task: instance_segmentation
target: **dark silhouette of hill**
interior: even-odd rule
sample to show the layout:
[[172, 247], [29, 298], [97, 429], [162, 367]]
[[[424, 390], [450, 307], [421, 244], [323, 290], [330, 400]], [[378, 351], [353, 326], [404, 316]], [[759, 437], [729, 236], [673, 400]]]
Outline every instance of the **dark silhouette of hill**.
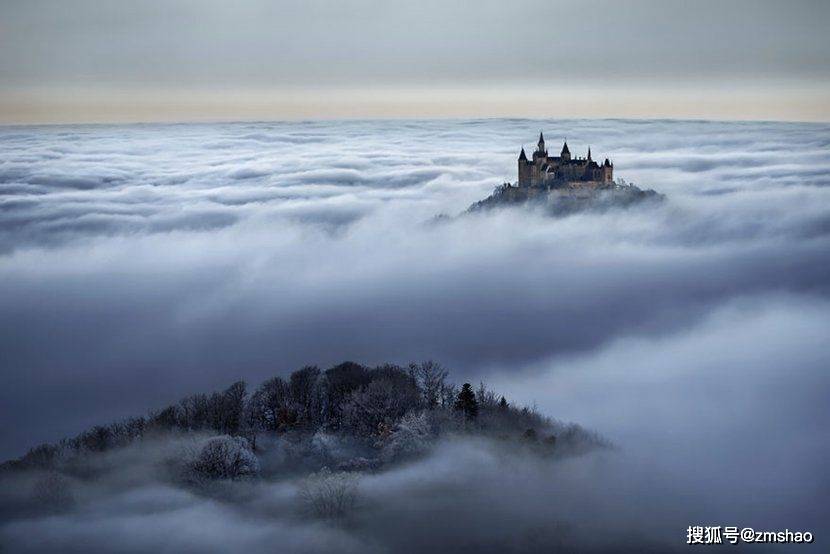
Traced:
[[543, 208], [549, 215], [562, 216], [584, 211], [604, 211], [616, 208], [624, 208], [646, 202], [658, 202], [664, 200], [665, 196], [650, 189], [643, 189], [619, 179], [618, 182], [591, 188], [558, 188], [546, 189], [538, 187], [519, 187], [508, 183], [498, 186], [491, 195], [484, 199], [475, 203], [468, 208], [467, 213], [479, 212], [506, 207], [527, 206]]
[[[3, 463], [5, 470], [77, 468], [86, 457], [169, 435], [188, 435], [225, 437], [204, 446], [208, 460], [193, 460], [190, 466], [200, 473], [221, 478], [237, 474], [223, 467], [210, 469], [211, 459], [232, 455], [245, 468], [237, 473], [248, 475], [260, 471], [255, 456], [266, 456], [275, 438], [292, 447], [288, 459], [307, 469], [332, 465], [345, 470], [372, 469], [425, 452], [436, 438], [455, 434], [478, 435], [501, 440], [515, 440], [547, 454], [577, 453], [607, 443], [597, 435], [575, 425], [564, 425], [529, 408], [515, 406], [482, 384], [475, 391], [468, 382], [459, 388], [449, 382], [447, 369], [432, 361], [402, 367], [388, 364], [372, 368], [348, 361], [323, 371], [313, 366], [302, 367], [285, 378], [277, 376], [266, 381], [251, 392], [242, 380], [219, 392], [191, 395], [172, 405], [108, 425], [100, 425], [57, 443], [36, 446], [21, 458]], [[335, 455], [332, 448], [320, 448], [320, 442], [337, 441], [342, 447]]]

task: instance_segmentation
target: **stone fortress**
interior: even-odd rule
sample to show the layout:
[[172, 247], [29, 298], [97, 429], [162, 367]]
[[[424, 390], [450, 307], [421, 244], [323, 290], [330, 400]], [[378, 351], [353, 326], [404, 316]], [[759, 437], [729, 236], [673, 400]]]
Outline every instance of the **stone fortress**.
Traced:
[[625, 207], [647, 200], [662, 201], [665, 197], [653, 190], [645, 190], [621, 180], [616, 184], [613, 179], [613, 165], [607, 157], [601, 165], [594, 161], [589, 147], [587, 157], [572, 158], [566, 141], [558, 157], [549, 156], [545, 146], [544, 135], [540, 133], [536, 151], [529, 161], [523, 147], [518, 159], [518, 184], [506, 182], [496, 188], [490, 196], [471, 205], [466, 213], [478, 212], [507, 206], [528, 205], [542, 206], [546, 213], [553, 216], [563, 216], [585, 210], [602, 210]]
[[529, 161], [523, 147], [518, 159], [518, 188], [532, 188], [545, 190], [566, 188], [571, 189], [595, 189], [613, 185], [613, 165], [607, 157], [601, 166], [592, 159], [590, 146], [586, 158], [572, 158], [566, 140], [558, 157], [549, 156], [545, 144], [543, 134], [540, 132], [537, 148]]

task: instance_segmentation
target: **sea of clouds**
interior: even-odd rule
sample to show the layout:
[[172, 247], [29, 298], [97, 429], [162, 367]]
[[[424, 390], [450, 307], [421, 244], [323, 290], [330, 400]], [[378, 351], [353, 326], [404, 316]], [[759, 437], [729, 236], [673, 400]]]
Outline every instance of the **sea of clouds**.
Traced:
[[[0, 455], [10, 458], [37, 444], [246, 378], [251, 384], [311, 363], [324, 367], [348, 359], [369, 364], [434, 358], [451, 368], [454, 380], [485, 381], [517, 402], [534, 403], [548, 415], [588, 425], [618, 444], [617, 454], [563, 468], [507, 467], [488, 451], [449, 445], [420, 466], [368, 481], [365, 494], [386, 500], [385, 533], [325, 531], [293, 526], [282, 535], [323, 551], [333, 542], [358, 550], [404, 548], [395, 541], [436, 520], [426, 514], [459, 513], [457, 534], [445, 529], [420, 545], [468, 545], [457, 536], [511, 518], [539, 528], [567, 514], [602, 527], [685, 542], [685, 526], [697, 523], [827, 531], [829, 478], [823, 463], [830, 456], [828, 350], [830, 316], [830, 125], [738, 122], [465, 120], [461, 121], [377, 121], [0, 128]], [[434, 221], [436, 214], [456, 215], [516, 174], [518, 147], [532, 149], [541, 128], [554, 155], [566, 136], [573, 154], [613, 158], [615, 175], [668, 196], [661, 205], [553, 219], [534, 212], [512, 210]], [[48, 532], [108, 545], [100, 517], [106, 512], [116, 530], [131, 529], [153, 550], [152, 536], [140, 530], [156, 526], [140, 498], [113, 512], [108, 503], [51, 523]], [[267, 544], [275, 530], [261, 525], [263, 518], [207, 501], [176, 496], [166, 523], [187, 527], [239, 518], [233, 536], [249, 545]], [[460, 506], [434, 492], [467, 481], [476, 492]], [[7, 539], [44, 531], [46, 523], [29, 520], [5, 529]]]

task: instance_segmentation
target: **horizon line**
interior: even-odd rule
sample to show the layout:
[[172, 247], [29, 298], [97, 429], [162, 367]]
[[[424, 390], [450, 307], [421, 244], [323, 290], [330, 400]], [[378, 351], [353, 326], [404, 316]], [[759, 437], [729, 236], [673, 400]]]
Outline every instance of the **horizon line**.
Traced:
[[830, 119], [812, 119], [755, 118], [749, 117], [719, 118], [700, 116], [672, 117], [624, 116], [574, 116], [570, 117], [550, 116], [541, 116], [537, 117], [500, 115], [494, 116], [391, 116], [360, 116], [256, 118], [207, 118], [174, 120], [156, 119], [139, 120], [71, 121], [0, 122], [0, 128], [82, 126], [138, 126], [151, 125], [156, 126], [238, 124], [267, 123], [311, 123], [421, 121], [426, 122], [477, 121], [526, 121], [530, 122], [549, 121], [602, 121], [647, 122], [704, 123], [750, 123], [769, 124], [830, 125]]

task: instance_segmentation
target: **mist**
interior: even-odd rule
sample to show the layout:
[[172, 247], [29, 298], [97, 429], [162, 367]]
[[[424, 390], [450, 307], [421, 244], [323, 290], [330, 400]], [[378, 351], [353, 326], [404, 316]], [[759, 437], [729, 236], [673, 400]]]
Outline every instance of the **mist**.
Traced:
[[[0, 412], [2, 457], [21, 456], [29, 447], [244, 379], [253, 384], [311, 363], [326, 367], [347, 359], [369, 364], [435, 359], [449, 367], [456, 382], [481, 380], [553, 417], [583, 424], [608, 437], [618, 448], [561, 462], [507, 459], [488, 443], [447, 442], [418, 463], [361, 479], [362, 508], [351, 528], [298, 519], [292, 512], [292, 480], [277, 480], [231, 502], [194, 495], [150, 474], [137, 483], [89, 492], [86, 507], [60, 516], [11, 521], [2, 527], [4, 539], [23, 548], [26, 537], [40, 537], [33, 550], [88, 544], [106, 552], [127, 528], [136, 552], [159, 549], [162, 538], [181, 533], [180, 550], [264, 549], [280, 536], [298, 551], [387, 551], [437, 547], [486, 550], [487, 543], [519, 551], [555, 544], [567, 548], [595, 536], [597, 551], [619, 544], [683, 545], [688, 524], [826, 530], [828, 479], [821, 467], [830, 449], [826, 434], [830, 249], [830, 125], [810, 124], [592, 120], [461, 120], [457, 121], [381, 121], [0, 128]], [[616, 176], [667, 195], [659, 204], [553, 219], [532, 211], [510, 210], [455, 217], [515, 174], [518, 148], [535, 140], [541, 127], [553, 151], [566, 137], [573, 152], [613, 158]], [[403, 539], [442, 514], [460, 514], [446, 530], [440, 525], [414, 543]]]

